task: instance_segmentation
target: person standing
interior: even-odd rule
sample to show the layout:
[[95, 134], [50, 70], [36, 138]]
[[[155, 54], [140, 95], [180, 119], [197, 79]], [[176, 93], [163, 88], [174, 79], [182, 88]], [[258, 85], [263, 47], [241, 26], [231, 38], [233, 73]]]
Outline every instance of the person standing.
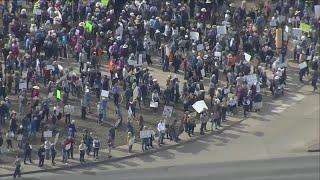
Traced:
[[100, 142], [97, 137], [94, 137], [93, 141], [93, 145], [94, 155], [93, 155], [95, 160], [97, 160], [99, 155], [100, 143]]
[[50, 158], [50, 149], [51, 143], [47, 138], [46, 141], [44, 143], [45, 152], [45, 156], [46, 160], [49, 160]]
[[206, 128], [207, 123], [206, 119], [205, 115], [206, 117], [205, 112], [205, 108], [200, 114], [200, 120], [201, 124], [200, 131], [200, 135], [204, 135], [205, 133], [204, 132]]
[[13, 173], [13, 178], [14, 178], [18, 177], [16, 176], [21, 177], [21, 160], [20, 156], [17, 156], [15, 162], [14, 161], [15, 168], [14, 175]]
[[44, 165], [45, 155], [45, 150], [44, 145], [41, 145], [38, 151], [39, 163], [39, 167], [42, 167]]
[[57, 163], [55, 163], [55, 159], [57, 152], [55, 146], [54, 142], [53, 144], [52, 142], [50, 147], [51, 157], [51, 162], [53, 166]]
[[113, 141], [111, 136], [109, 135], [107, 140], [108, 152], [108, 158], [111, 158], [112, 157], [111, 152], [113, 145]]
[[166, 131], [165, 124], [162, 119], [161, 121], [160, 119], [160, 122], [158, 124], [157, 129], [159, 133], [158, 145], [160, 146], [165, 143], [163, 141], [165, 134], [165, 129]]
[[135, 136], [130, 132], [128, 132], [127, 141], [128, 148], [128, 152], [131, 153], [132, 152], [132, 148], [135, 140]]
[[316, 69], [313, 71], [312, 78], [312, 83], [311, 83], [313, 87], [313, 91], [314, 93], [317, 89], [318, 91], [317, 83], [319, 75], [319, 73], [318, 69]]
[[87, 149], [86, 145], [85, 145], [83, 140], [82, 140], [80, 145], [79, 146], [80, 161], [81, 165], [83, 163], [85, 163], [84, 156], [85, 158], [86, 149]]

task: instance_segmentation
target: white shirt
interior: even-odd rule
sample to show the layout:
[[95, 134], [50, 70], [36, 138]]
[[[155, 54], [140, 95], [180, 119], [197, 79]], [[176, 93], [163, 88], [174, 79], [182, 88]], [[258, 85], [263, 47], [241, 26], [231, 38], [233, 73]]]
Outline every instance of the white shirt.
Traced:
[[165, 124], [162, 122], [159, 123], [157, 128], [159, 132], [164, 132], [165, 130]]

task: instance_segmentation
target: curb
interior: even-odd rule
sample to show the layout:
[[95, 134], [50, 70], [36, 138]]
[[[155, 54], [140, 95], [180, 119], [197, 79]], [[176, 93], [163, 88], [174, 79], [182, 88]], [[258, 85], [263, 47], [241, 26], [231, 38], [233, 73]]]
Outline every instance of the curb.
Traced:
[[[61, 167], [48, 169], [43, 169], [31, 171], [23, 172], [20, 174], [31, 174], [48, 172], [52, 172], [62, 170], [69, 170], [67, 171], [77, 168], [90, 167], [95, 166], [101, 164], [106, 164], [119, 161], [147, 155], [163, 151], [177, 147], [187, 144], [209, 137], [213, 135], [220, 134], [224, 131], [229, 129], [238, 124], [242, 123], [245, 119], [240, 119], [242, 120], [237, 121], [226, 127], [217, 131], [210, 132], [204, 135], [200, 135], [191, 139], [184, 141], [180, 141], [182, 142], [172, 145], [162, 146], [161, 148], [155, 149], [150, 150], [146, 152], [142, 152], [126, 156], [115, 158], [110, 159], [96, 162], [92, 162], [87, 164], [77, 164], [77, 165]], [[0, 177], [5, 177], [12, 176], [12, 172], [11, 174], [0, 174]]]
[[311, 152], [309, 153], [316, 152], [320, 152], [320, 149], [308, 149], [307, 153], [308, 152]]

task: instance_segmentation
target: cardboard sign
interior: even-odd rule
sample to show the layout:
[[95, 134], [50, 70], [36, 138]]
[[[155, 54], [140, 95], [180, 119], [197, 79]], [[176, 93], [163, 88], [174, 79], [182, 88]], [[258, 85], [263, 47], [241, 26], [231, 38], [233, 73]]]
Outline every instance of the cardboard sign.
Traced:
[[44, 131], [43, 137], [44, 136], [46, 138], [51, 138], [52, 136], [52, 131], [47, 130], [49, 131]]
[[305, 61], [299, 64], [299, 68], [302, 69], [307, 68], [307, 63]]
[[109, 91], [103, 90], [101, 92], [101, 97], [109, 97]]
[[202, 44], [198, 44], [197, 47], [197, 51], [201, 51], [204, 50], [204, 45]]
[[25, 82], [20, 82], [19, 84], [19, 88], [20, 90], [27, 89], [27, 83]]
[[217, 26], [217, 34], [220, 35], [227, 34], [227, 30], [226, 26]]
[[155, 102], [151, 101], [150, 103], [150, 107], [154, 108], [158, 108], [158, 102]]
[[199, 113], [201, 113], [204, 109], [208, 109], [208, 108], [204, 100], [200, 100], [202, 101], [198, 101], [191, 106]]
[[199, 40], [199, 33], [197, 32], [192, 31], [191, 33], [190, 31], [190, 39], [197, 41]]
[[172, 116], [173, 108], [172, 106], [164, 106], [164, 110], [163, 111], [162, 116], [167, 117], [171, 117]]
[[245, 59], [246, 61], [250, 62], [252, 56], [246, 53], [244, 53]]
[[320, 17], [320, 5], [315, 5], [314, 8], [315, 15], [315, 19], [319, 19]]

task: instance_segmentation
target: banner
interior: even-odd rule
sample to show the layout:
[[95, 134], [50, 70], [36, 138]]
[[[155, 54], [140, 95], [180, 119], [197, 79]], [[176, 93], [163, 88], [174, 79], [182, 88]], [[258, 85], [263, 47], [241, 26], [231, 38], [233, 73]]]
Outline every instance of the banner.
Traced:
[[205, 100], [200, 100], [202, 101], [198, 101], [192, 105], [193, 108], [199, 113], [200, 113], [205, 109], [209, 110], [208, 109], [208, 108], [205, 102], [203, 101]]
[[109, 3], [109, 0], [101, 0], [101, 3], [103, 7], [107, 7]]
[[172, 106], [164, 106], [164, 110], [163, 111], [162, 116], [167, 117], [171, 117], [172, 116], [173, 108]]
[[311, 30], [311, 25], [309, 25], [305, 23], [300, 23], [300, 27], [299, 28], [304, 32], [310, 32]]

